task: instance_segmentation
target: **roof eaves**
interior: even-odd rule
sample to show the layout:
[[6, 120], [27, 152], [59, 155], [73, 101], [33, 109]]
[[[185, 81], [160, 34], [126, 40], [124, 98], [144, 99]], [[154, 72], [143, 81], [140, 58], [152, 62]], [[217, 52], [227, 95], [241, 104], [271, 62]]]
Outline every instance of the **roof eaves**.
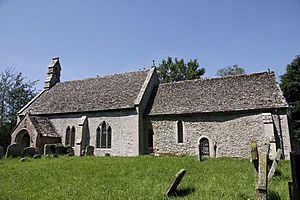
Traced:
[[23, 112], [35, 101], [46, 91], [48, 91], [44, 89], [31, 100], [20, 110], [16, 113], [19, 115]]

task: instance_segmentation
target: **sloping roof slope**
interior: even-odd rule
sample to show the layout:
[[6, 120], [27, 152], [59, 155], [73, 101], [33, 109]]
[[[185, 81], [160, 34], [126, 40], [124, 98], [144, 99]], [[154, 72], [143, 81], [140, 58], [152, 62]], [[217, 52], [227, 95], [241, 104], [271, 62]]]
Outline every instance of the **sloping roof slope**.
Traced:
[[176, 82], [172, 83], [160, 84], [151, 110], [150, 115], [173, 114], [195, 113], [216, 112], [246, 110], [272, 108], [287, 107], [287, 104], [277, 83], [274, 73], [266, 72], [258, 73], [246, 75], [231, 76], [207, 79], [193, 80]]
[[55, 131], [51, 123], [48, 118], [44, 117], [36, 116], [29, 116], [30, 119], [37, 132], [43, 136], [52, 137], [60, 137]]
[[134, 103], [137, 98], [143, 84], [150, 69], [140, 71], [117, 74], [109, 76], [99, 77], [58, 83], [49, 90], [44, 91], [29, 107], [25, 109], [25, 112], [30, 110], [30, 114], [48, 114], [63, 113], [78, 112], [95, 111], [128, 108], [134, 107]]

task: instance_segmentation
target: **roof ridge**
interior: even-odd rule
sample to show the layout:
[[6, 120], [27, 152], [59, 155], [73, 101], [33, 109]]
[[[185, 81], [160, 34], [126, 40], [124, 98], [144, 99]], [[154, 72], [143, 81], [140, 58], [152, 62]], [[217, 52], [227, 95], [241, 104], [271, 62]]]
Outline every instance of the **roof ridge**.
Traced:
[[133, 71], [126, 72], [122, 72], [106, 75], [101, 76], [97, 75], [96, 77], [91, 77], [79, 79], [71, 80], [63, 81], [56, 84], [56, 85], [61, 84], [72, 82], [81, 81], [83, 81], [97, 79], [105, 78], [114, 76], [119, 75], [123, 75], [132, 73], [143, 72], [148, 71], [152, 68], [145, 68], [141, 69]]
[[266, 74], [275, 75], [274, 71], [269, 71], [271, 72], [266, 71], [264, 72], [260, 72], [245, 74], [232, 75], [216, 77], [201, 78], [199, 79], [183, 80], [174, 82], [166, 83], [160, 83], [160, 85], [164, 85], [175, 84], [186, 82], [192, 82], [203, 81], [210, 80], [223, 79], [236, 78], [234, 77], [249, 76], [247, 77], [252, 76]]

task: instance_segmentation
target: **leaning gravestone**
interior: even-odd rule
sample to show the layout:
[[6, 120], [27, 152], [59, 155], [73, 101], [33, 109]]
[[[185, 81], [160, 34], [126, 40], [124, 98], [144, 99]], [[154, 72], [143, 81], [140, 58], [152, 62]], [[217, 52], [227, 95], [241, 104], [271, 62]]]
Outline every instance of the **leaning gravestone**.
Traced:
[[44, 147], [44, 155], [51, 154], [55, 153], [53, 152], [52, 152], [51, 148], [51, 144], [45, 144]]
[[172, 195], [176, 194], [176, 190], [182, 179], [186, 172], [186, 170], [185, 169], [181, 169], [175, 176], [173, 180], [169, 186], [165, 194], [168, 196], [172, 196]]
[[268, 180], [272, 178], [274, 175], [279, 161], [282, 153], [282, 151], [283, 150], [279, 149], [277, 151], [271, 167], [268, 175]]
[[23, 152], [23, 156], [28, 156], [33, 157], [35, 154], [36, 149], [33, 147], [26, 147]]
[[4, 155], [4, 149], [1, 145], [0, 147], [0, 159], [2, 159]]
[[6, 157], [17, 157], [22, 155], [22, 148], [20, 144], [16, 143], [17, 144], [12, 144], [8, 146], [6, 154]]
[[88, 156], [93, 156], [94, 154], [94, 147], [92, 146], [87, 146], [86, 148], [85, 155]]
[[267, 165], [268, 153], [266, 152], [261, 152], [259, 155], [258, 176], [257, 174], [257, 200], [267, 200], [267, 191], [268, 183], [268, 169]]

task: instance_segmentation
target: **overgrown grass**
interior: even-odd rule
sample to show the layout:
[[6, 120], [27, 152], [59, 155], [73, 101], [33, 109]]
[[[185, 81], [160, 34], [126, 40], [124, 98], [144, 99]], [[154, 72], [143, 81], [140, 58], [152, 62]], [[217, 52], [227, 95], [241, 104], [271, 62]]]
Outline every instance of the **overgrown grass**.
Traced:
[[[25, 199], [134, 199], [170, 199], [163, 195], [175, 175], [181, 168], [185, 168], [187, 172], [179, 187], [178, 197], [171, 197], [171, 199], [226, 199], [230, 200], [241, 199], [255, 199], [255, 188], [253, 166], [247, 159], [217, 158], [206, 159], [204, 162], [199, 162], [196, 157], [159, 157], [141, 156], [132, 158], [118, 157], [73, 157], [43, 158], [39, 160], [29, 159], [29, 161], [21, 162], [17, 159], [4, 159], [0, 160], [0, 199], [14, 199], [12, 200]], [[279, 167], [279, 172], [280, 176], [273, 178], [269, 185], [272, 198], [276, 199], [279, 194], [281, 199], [288, 199], [288, 192], [287, 183], [290, 179], [290, 167], [288, 161], [281, 161]]]

